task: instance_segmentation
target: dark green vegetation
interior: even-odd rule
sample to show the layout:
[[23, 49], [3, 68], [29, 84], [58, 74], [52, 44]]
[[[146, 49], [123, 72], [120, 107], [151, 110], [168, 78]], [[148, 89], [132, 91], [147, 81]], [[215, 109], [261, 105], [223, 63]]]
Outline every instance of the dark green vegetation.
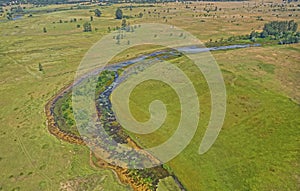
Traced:
[[79, 133], [77, 129], [73, 113], [72, 102], [72, 97], [71, 93], [68, 93], [62, 98], [57, 101], [54, 111], [54, 113], [55, 119], [57, 123], [61, 130], [67, 133], [78, 135], [79, 135]]
[[[273, 21], [264, 25], [263, 31], [260, 33], [260, 37], [263, 38], [267, 38], [271, 39], [278, 40], [280, 44], [287, 44], [298, 43], [300, 40], [300, 32], [297, 32], [298, 24], [293, 20], [289, 20], [291, 21]], [[256, 37], [258, 37], [257, 34], [258, 33], [252, 32], [250, 35], [251, 40], [255, 40]]]
[[83, 25], [83, 31], [86, 32], [91, 32], [92, 30], [92, 28], [91, 23], [87, 22], [86, 21]]
[[123, 13], [121, 9], [119, 7], [116, 11], [115, 16], [116, 14], [116, 19], [122, 19], [123, 17]]
[[291, 21], [273, 21], [265, 24], [263, 28], [263, 31], [259, 33], [260, 32], [253, 31], [248, 35], [246, 35], [232, 36], [227, 39], [222, 38], [218, 41], [213, 42], [211, 38], [210, 41], [205, 44], [209, 47], [214, 46], [220, 46], [236, 44], [250, 44], [254, 43], [267, 44], [289, 44], [298, 43], [300, 40], [300, 32], [297, 32], [298, 26], [298, 24], [293, 20], [289, 20]]
[[102, 13], [99, 9], [95, 9], [94, 14], [95, 12], [95, 16], [100, 17]]
[[[170, 176], [170, 174], [160, 166], [159, 166], [151, 168], [138, 170], [136, 169], [131, 169], [127, 170], [127, 172], [131, 178], [135, 181], [139, 182], [142, 184], [147, 185], [148, 189], [152, 191], [153, 191], [157, 190], [159, 181], [164, 179], [165, 178]], [[178, 189], [175, 183], [173, 182], [168, 184], [172, 186]]]
[[[72, 134], [79, 135], [79, 133], [77, 129], [76, 124], [74, 117], [72, 105], [72, 93], [71, 91], [67, 93], [55, 103], [54, 115], [59, 126], [59, 128], [63, 130], [64, 132]], [[98, 81], [96, 85], [96, 94], [100, 94], [99, 93], [104, 91], [106, 86], [110, 85], [112, 82], [114, 78], [113, 72], [105, 71], [101, 73], [102, 74], [98, 77]]]

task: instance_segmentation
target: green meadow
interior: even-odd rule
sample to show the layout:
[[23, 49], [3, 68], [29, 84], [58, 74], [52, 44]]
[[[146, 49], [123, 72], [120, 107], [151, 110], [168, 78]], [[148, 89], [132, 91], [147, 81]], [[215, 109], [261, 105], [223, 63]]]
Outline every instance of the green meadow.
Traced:
[[[188, 190], [233, 190], [294, 190], [298, 188], [299, 162], [299, 104], [292, 98], [294, 95], [281, 87], [281, 79], [286, 71], [281, 62], [298, 68], [296, 60], [285, 61], [280, 59], [274, 62], [268, 62], [267, 59], [271, 59], [270, 53], [280, 50], [282, 55], [289, 56], [289, 47], [266, 47], [223, 51], [213, 53], [222, 70], [225, 80], [227, 92], [227, 110], [224, 125], [216, 141], [209, 151], [203, 155], [198, 155], [198, 149], [207, 126], [210, 113], [210, 94], [204, 79], [194, 66], [185, 59], [179, 60], [175, 63], [186, 73], [197, 88], [200, 102], [201, 114], [197, 132], [190, 144], [180, 155], [168, 163], [172, 169]], [[150, 117], [148, 109], [151, 102], [158, 99], [167, 105], [168, 115], [165, 122], [159, 130], [154, 133], [145, 135], [133, 135], [139, 143], [146, 147], [152, 147], [169, 139], [176, 130], [180, 119], [180, 104], [175, 92], [165, 84], [150, 80], [138, 86], [131, 94], [131, 110], [136, 119], [140, 121], [147, 121]], [[263, 57], [255, 58], [258, 52], [262, 52]], [[297, 72], [292, 70], [289, 76], [295, 76]], [[294, 46], [299, 54], [299, 46]], [[294, 84], [300, 79], [294, 78]]]

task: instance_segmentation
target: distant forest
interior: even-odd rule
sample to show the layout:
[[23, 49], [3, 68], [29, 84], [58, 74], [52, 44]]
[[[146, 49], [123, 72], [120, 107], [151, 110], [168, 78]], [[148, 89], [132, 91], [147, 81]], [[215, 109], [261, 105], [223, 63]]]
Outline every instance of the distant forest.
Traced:
[[0, 0], [0, 4], [8, 4], [12, 3], [13, 4], [17, 4], [22, 3], [22, 4], [26, 3], [37, 4], [47, 5], [48, 4], [60, 4], [71, 3], [75, 2], [73, 3], [87, 2], [91, 2], [88, 0], [15, 0], [17, 1], [9, 0]]
[[[73, 3], [90, 2], [90, 0], [0, 0], [0, 4], [9, 4], [10, 2], [14, 2], [14, 4], [24, 3], [41, 4], [45, 5], [48, 4], [60, 4]], [[98, 2], [117, 3], [131, 3], [129, 2], [138, 3], [147, 3], [166, 2], [174, 2], [177, 0], [98, 0]], [[204, 1], [244, 1], [242, 0], [201, 0]], [[184, 2], [186, 1], [184, 0], [180, 0]], [[94, 0], [93, 2], [95, 2]]]

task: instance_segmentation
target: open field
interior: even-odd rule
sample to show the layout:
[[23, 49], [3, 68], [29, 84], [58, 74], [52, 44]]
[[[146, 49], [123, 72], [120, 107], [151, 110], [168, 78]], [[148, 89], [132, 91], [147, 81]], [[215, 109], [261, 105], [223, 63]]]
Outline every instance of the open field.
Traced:
[[[0, 88], [1, 92], [0, 111], [0, 169], [0, 190], [58, 190], [68, 184], [76, 190], [100, 189], [109, 190], [132, 190], [129, 186], [120, 183], [112, 171], [94, 168], [90, 163], [88, 148], [63, 142], [50, 135], [45, 124], [46, 117], [44, 111], [45, 104], [64, 87], [72, 82], [77, 68], [82, 58], [88, 49], [111, 29], [121, 25], [121, 21], [114, 19], [114, 11], [122, 4], [110, 6], [92, 6], [88, 9], [68, 10], [47, 13], [43, 10], [72, 6], [70, 5], [56, 5], [35, 8], [31, 18], [27, 14], [20, 20], [0, 22]], [[176, 60], [175, 64], [182, 68], [197, 85], [201, 109], [201, 116], [197, 133], [189, 146], [177, 157], [168, 164], [186, 188], [193, 191], [204, 190], [300, 190], [299, 154], [300, 142], [300, 111], [299, 107], [300, 99], [299, 85], [300, 81], [300, 44], [257, 47], [242, 49], [212, 52], [221, 68], [225, 79], [228, 98], [225, 124], [216, 142], [209, 152], [204, 155], [198, 155], [198, 148], [210, 116], [210, 109], [208, 88], [203, 76], [195, 71], [192, 64], [183, 58]], [[213, 41], [232, 36], [249, 34], [253, 30], [262, 30], [264, 23], [273, 20], [294, 20], [299, 23], [299, 7], [295, 6], [298, 11], [292, 12], [290, 10], [271, 12], [269, 6], [261, 6], [254, 8], [255, 1], [249, 2], [236, 2], [216, 3], [204, 2], [194, 3], [187, 8], [182, 4], [158, 4], [153, 7], [142, 5], [131, 10], [123, 8], [124, 15], [133, 16], [126, 21], [132, 24], [147, 22], [158, 22], [178, 26], [190, 32], [204, 42]], [[133, 114], [138, 120], [144, 121], [149, 118], [148, 107], [153, 98], [159, 98], [167, 104], [169, 113], [166, 122], [158, 132], [144, 136], [136, 135], [136, 141], [147, 148], [165, 141], [177, 126], [180, 110], [176, 96], [170, 88], [157, 82], [150, 81], [137, 87], [133, 93], [131, 106]], [[94, 8], [99, 8], [103, 14], [100, 18], [94, 16], [92, 23], [93, 32], [83, 33], [82, 23], [90, 20]], [[132, 58], [150, 49], [139, 49], [139, 51], [127, 51], [115, 58], [115, 61]], [[221, 10], [206, 16], [203, 7], [216, 7]], [[168, 180], [162, 183], [161, 191], [168, 188]], [[155, 87], [150, 93], [144, 94], [150, 87]], [[133, 17], [140, 13], [144, 14], [143, 18]], [[39, 62], [43, 68], [42, 73], [38, 67]], [[77, 22], [69, 22], [76, 17]], [[194, 6], [198, 7], [195, 11], [191, 10]], [[260, 15], [264, 20], [257, 20]], [[42, 32], [45, 26], [47, 33]]]
[[[299, 141], [299, 105], [289, 97], [299, 98], [294, 90], [287, 88], [286, 85], [290, 83], [290, 88], [297, 87], [298, 77], [294, 78], [288, 83], [282, 81], [282, 75], [297, 76], [294, 72], [288, 73], [285, 69], [286, 65], [300, 69], [295, 59], [299, 59], [299, 55], [293, 59], [285, 60], [282, 59], [290, 54], [290, 47], [268, 47], [264, 48], [252, 48], [213, 53], [222, 69], [227, 88], [228, 102], [225, 123], [221, 132], [213, 147], [205, 155], [198, 155], [197, 151], [207, 125], [210, 112], [209, 95], [207, 86], [193, 67], [188, 65], [188, 61], [178, 62], [183, 69], [199, 87], [198, 91], [201, 110], [201, 117], [197, 133], [189, 146], [177, 157], [168, 164], [188, 190], [196, 190], [200, 188], [207, 190], [267, 190], [272, 189], [277, 190], [296, 190], [299, 186], [299, 168]], [[167, 86], [155, 81], [149, 81], [137, 87], [132, 94], [131, 111], [138, 121], [146, 121], [149, 117], [148, 108], [150, 103], [156, 99], [161, 100], [167, 105], [168, 116], [162, 127], [153, 134], [142, 135], [135, 135], [141, 145], [152, 147], [165, 141], [173, 134], [177, 127], [180, 117], [180, 105], [175, 93]], [[270, 62], [273, 53], [279, 50], [283, 58]], [[292, 46], [299, 54], [300, 46]]]

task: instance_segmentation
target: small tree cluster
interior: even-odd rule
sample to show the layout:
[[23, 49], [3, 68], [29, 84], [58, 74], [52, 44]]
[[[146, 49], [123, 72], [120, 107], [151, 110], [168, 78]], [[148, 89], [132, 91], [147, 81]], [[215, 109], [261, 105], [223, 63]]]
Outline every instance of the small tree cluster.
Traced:
[[293, 20], [289, 20], [291, 21], [273, 21], [264, 25], [263, 31], [259, 34], [255, 32], [253, 32], [250, 34], [250, 38], [252, 38], [252, 39], [257, 37], [274, 39], [275, 40], [279, 40], [280, 45], [281, 44], [285, 44], [298, 43], [300, 40], [300, 34], [298, 31], [297, 33], [298, 24]]
[[119, 7], [116, 11], [115, 15], [116, 17], [116, 19], [122, 19], [123, 17], [123, 13], [121, 9]]
[[84, 30], [82, 31], [87, 32], [91, 32], [92, 30], [91, 24], [89, 22], [85, 22], [83, 25]]
[[263, 32], [261, 33], [261, 37], [266, 37], [270, 35], [277, 36], [283, 36], [288, 33], [294, 33], [297, 31], [298, 25], [294, 20], [290, 20], [292, 21], [273, 21], [264, 25]]
[[101, 17], [102, 13], [99, 9], [95, 9], [94, 12], [96, 17]]

